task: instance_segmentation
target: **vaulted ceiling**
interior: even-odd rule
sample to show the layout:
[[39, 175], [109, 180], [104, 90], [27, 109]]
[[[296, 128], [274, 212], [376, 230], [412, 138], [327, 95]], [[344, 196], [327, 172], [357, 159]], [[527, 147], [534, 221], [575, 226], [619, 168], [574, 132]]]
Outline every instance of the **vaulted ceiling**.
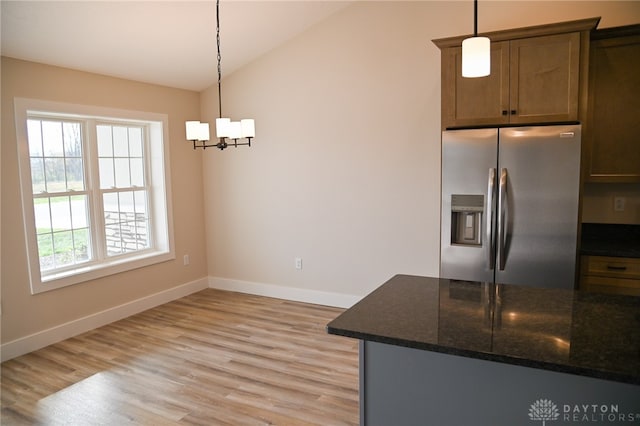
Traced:
[[[216, 16], [215, 1], [187, 1], [183, 0], [163, 1], [13, 1], [1, 0], [1, 55], [32, 61], [178, 88], [200, 91], [217, 82], [216, 47]], [[220, 5], [222, 72], [224, 77], [348, 5], [349, 1], [266, 1], [221, 0]]]

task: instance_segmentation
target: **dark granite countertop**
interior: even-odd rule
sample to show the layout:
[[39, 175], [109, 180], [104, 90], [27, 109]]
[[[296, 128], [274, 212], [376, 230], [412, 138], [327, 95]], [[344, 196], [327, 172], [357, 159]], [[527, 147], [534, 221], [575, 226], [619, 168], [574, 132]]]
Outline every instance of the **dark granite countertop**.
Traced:
[[472, 282], [403, 275], [397, 275], [367, 296], [327, 325], [329, 333], [353, 338], [517, 365], [640, 385], [640, 297], [608, 295], [567, 290]]
[[640, 258], [640, 225], [599, 224], [593, 223], [583, 223], [581, 241], [580, 254], [584, 255], [603, 256], [617, 257]]

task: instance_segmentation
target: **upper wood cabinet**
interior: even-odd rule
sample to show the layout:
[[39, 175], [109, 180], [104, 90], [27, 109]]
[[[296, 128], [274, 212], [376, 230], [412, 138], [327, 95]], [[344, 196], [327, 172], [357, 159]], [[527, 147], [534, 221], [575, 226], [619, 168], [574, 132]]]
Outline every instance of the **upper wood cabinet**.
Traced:
[[591, 46], [588, 119], [585, 131], [586, 146], [585, 171], [585, 180], [589, 182], [640, 182], [640, 25], [625, 26], [593, 32]]
[[599, 18], [590, 19], [483, 34], [491, 39], [491, 75], [479, 78], [463, 78], [461, 74], [462, 41], [466, 36], [434, 40], [435, 44], [441, 49], [442, 83], [442, 128], [473, 127], [478, 126], [562, 122], [579, 121], [587, 99], [581, 99], [583, 84], [580, 75], [586, 75], [588, 53], [589, 33], [598, 23]]

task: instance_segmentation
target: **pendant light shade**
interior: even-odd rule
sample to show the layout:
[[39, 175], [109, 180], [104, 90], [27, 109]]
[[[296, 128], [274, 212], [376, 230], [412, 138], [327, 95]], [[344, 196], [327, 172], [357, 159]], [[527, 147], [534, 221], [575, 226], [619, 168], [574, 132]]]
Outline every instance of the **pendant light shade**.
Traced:
[[462, 76], [471, 78], [478, 77], [482, 77], [490, 75], [491, 62], [490, 57], [490, 40], [486, 37], [473, 37], [463, 40], [462, 45]]

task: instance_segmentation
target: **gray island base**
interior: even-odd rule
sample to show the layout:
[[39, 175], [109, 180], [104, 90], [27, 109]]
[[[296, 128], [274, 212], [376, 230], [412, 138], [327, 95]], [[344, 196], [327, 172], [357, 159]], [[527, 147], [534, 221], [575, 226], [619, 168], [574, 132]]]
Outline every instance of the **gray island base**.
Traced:
[[640, 425], [640, 297], [600, 295], [568, 290], [550, 289], [397, 275], [327, 325], [328, 333], [360, 339], [360, 425], [403, 426], [423, 425], [446, 426], [505, 426], [530, 425], [557, 426], [580, 425]]
[[430, 425], [437, 426], [489, 426], [542, 425], [544, 420], [547, 426], [559, 425], [601, 425], [640, 424], [640, 396], [638, 386], [587, 377], [440, 353], [368, 341], [360, 341], [360, 424], [374, 426]]

